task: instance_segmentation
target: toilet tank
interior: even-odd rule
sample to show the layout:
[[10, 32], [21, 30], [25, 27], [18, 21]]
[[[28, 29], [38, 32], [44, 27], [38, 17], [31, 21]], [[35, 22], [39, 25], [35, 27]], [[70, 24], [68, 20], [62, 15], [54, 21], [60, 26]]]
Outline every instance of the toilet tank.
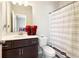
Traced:
[[40, 36], [39, 39], [39, 46], [41, 47], [47, 45], [47, 39], [49, 39], [45, 36]]

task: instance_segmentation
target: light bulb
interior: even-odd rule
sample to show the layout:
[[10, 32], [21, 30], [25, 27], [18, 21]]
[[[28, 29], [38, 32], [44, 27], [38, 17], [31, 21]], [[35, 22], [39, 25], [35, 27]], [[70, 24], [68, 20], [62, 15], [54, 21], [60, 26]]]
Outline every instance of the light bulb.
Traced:
[[12, 1], [12, 4], [16, 5], [17, 2], [16, 1]]
[[29, 5], [28, 1], [26, 2], [25, 0], [24, 5], [24, 6], [28, 6]]

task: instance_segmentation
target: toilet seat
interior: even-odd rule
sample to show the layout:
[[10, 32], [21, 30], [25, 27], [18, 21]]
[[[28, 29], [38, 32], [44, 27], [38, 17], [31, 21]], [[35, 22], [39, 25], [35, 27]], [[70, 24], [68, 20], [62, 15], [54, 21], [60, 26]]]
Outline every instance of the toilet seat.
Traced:
[[55, 56], [55, 50], [52, 48], [48, 46], [43, 46], [44, 53], [51, 56]]

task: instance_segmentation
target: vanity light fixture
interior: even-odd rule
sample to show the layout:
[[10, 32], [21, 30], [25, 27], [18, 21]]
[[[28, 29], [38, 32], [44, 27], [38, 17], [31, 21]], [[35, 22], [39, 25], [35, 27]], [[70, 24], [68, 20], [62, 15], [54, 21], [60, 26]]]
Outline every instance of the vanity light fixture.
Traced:
[[22, 5], [26, 6], [30, 5], [28, 1], [12, 1], [12, 4], [15, 5], [17, 4], [21, 6]]

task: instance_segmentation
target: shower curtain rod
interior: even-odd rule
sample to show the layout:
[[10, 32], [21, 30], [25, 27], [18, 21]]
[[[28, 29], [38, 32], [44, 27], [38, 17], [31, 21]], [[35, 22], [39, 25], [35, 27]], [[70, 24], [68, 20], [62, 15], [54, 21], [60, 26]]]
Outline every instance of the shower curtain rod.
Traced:
[[57, 10], [54, 10], [51, 12], [48, 13], [50, 14], [59, 10], [73, 3], [77, 2], [78, 1], [74, 1], [66, 5], [56, 9]]

